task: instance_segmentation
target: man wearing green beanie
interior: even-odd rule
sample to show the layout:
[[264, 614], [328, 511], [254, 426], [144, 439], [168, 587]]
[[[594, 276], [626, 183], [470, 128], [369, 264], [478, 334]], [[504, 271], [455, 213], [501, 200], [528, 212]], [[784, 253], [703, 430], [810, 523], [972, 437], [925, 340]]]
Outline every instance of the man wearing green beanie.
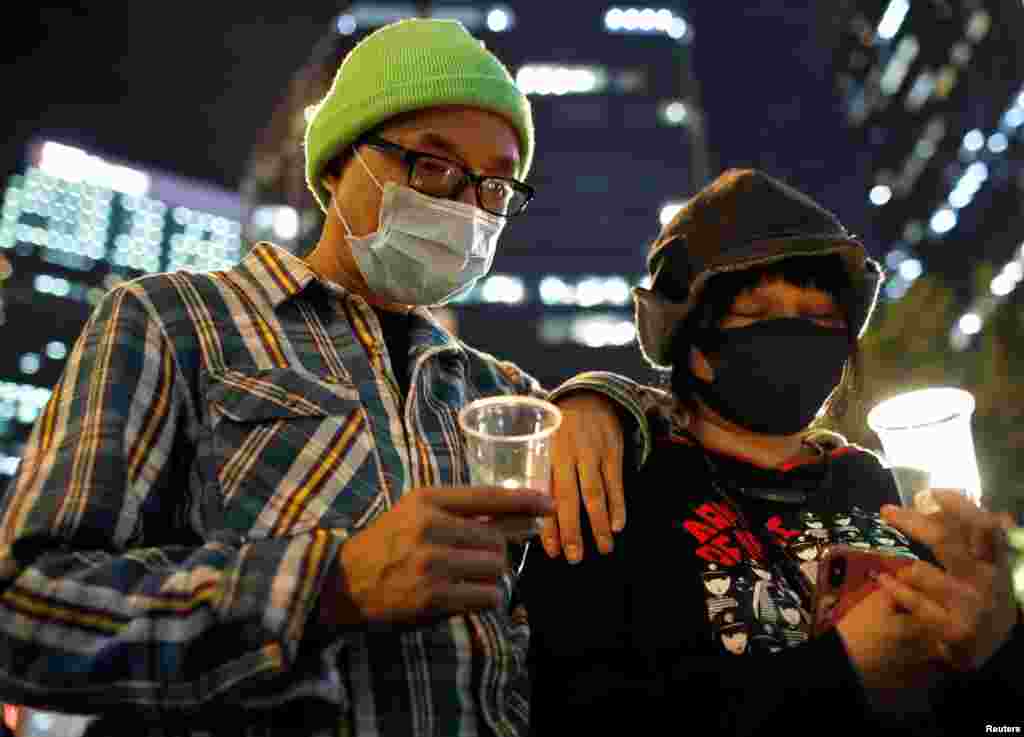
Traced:
[[91, 319], [33, 433], [0, 512], [0, 676], [5, 700], [63, 712], [100, 714], [90, 734], [523, 735], [528, 734], [527, 627], [512, 584], [521, 555], [510, 558], [508, 538], [526, 536], [555, 505], [543, 492], [470, 487], [456, 416], [476, 397], [503, 394], [542, 396], [559, 401], [565, 418], [554, 447], [559, 518], [577, 526], [581, 494], [603, 549], [611, 546], [606, 498], [621, 503], [622, 411], [643, 424], [643, 397], [633, 383], [607, 374], [584, 374], [549, 394], [517, 367], [470, 348], [441, 328], [428, 310], [471, 288], [489, 270], [504, 222], [522, 213], [534, 192], [525, 182], [535, 147], [530, 106], [500, 62], [456, 22], [415, 19], [380, 28], [351, 51], [309, 123], [306, 145], [308, 183], [327, 216], [321, 240], [305, 260], [264, 242], [228, 272], [157, 274], [113, 289]]

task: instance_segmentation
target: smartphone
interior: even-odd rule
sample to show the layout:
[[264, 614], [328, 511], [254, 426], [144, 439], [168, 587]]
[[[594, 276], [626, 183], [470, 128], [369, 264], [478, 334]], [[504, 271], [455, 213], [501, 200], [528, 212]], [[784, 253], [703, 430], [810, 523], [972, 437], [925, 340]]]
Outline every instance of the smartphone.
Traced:
[[834, 545], [829, 548], [819, 562], [814, 603], [812, 635], [817, 636], [834, 627], [850, 609], [878, 588], [877, 575], [881, 571], [893, 575], [901, 568], [916, 561], [912, 557], [874, 551], [843, 545]]

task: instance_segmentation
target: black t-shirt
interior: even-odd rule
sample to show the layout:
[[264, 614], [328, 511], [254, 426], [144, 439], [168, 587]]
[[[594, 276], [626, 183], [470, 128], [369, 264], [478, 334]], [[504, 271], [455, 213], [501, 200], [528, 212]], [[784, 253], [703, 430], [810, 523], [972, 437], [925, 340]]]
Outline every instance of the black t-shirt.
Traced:
[[373, 308], [381, 326], [390, 362], [403, 399], [408, 395], [410, 378], [409, 363], [411, 320], [411, 313], [389, 311], [378, 308]]
[[[924, 552], [879, 519], [879, 506], [898, 499], [893, 479], [872, 454], [859, 448], [844, 448], [831, 453], [827, 463], [807, 464], [783, 471], [762, 469], [735, 458], [711, 454], [715, 477], [732, 503], [715, 491], [705, 457], [699, 449], [662, 438], [642, 469], [626, 467], [627, 527], [616, 537], [614, 552], [604, 557], [595, 548], [584, 510], [579, 510], [586, 550], [581, 564], [549, 559], [538, 545], [531, 546], [519, 586], [531, 625], [530, 664], [533, 681], [532, 733], [618, 734], [659, 724], [658, 732], [738, 735], [804, 733], [878, 733], [879, 726], [869, 711], [856, 673], [835, 629], [810, 641], [808, 603], [801, 598], [801, 575], [812, 583], [817, 560], [828, 544], [842, 543], [908, 554]], [[1020, 688], [991, 677], [992, 668], [986, 666], [988, 677], [978, 690], [968, 682], [957, 682], [956, 703], [971, 703], [983, 732], [987, 717], [976, 701], [962, 702], [967, 692], [1003, 708]], [[1011, 657], [1003, 654], [989, 664], [1005, 673]], [[927, 716], [911, 720], [915, 727], [937, 729]], [[766, 548], [777, 545], [774, 560]], [[907, 724], [896, 730], [907, 735]]]

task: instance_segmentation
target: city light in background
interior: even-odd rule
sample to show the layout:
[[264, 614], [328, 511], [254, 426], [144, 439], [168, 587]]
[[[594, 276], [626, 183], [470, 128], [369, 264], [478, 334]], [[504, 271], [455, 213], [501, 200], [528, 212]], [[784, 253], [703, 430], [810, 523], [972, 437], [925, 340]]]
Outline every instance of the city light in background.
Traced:
[[521, 66], [516, 75], [516, 84], [523, 93], [529, 95], [548, 95], [591, 94], [603, 91], [608, 85], [608, 73], [603, 67], [589, 66], [578, 67], [540, 64]]
[[910, 5], [909, 0], [890, 0], [890, 1], [879, 23], [877, 34], [880, 39], [887, 41], [892, 40], [898, 33], [910, 9]]
[[128, 195], [141, 196], [145, 195], [149, 189], [150, 179], [145, 173], [126, 167], [113, 165], [94, 155], [89, 154], [83, 150], [51, 141], [44, 143], [38, 167], [42, 172], [69, 182], [82, 182]]
[[[165, 203], [146, 196], [151, 180], [148, 174], [125, 167], [111, 165], [84, 151], [48, 141], [42, 145], [39, 166], [30, 168], [25, 175], [12, 177], [4, 194], [0, 220], [0, 249], [12, 249], [19, 244], [37, 247], [46, 258], [66, 268], [89, 272], [98, 261], [144, 273], [181, 268], [206, 269], [225, 268], [237, 262], [242, 250], [240, 221], [180, 206], [171, 208]], [[274, 223], [282, 229], [291, 224], [283, 221]]]
[[[960, 38], [942, 48], [946, 62], [937, 63], [936, 33], [924, 32], [925, 19], [915, 28], [910, 0], [889, 0], [872, 34], [854, 30], [861, 48], [853, 54], [869, 61], [847, 84], [847, 114], [853, 126], [867, 126], [892, 116], [892, 104], [902, 96], [902, 107], [908, 114], [926, 116], [909, 153], [892, 168], [880, 168], [867, 194], [871, 206], [887, 210], [897, 204], [906, 212], [906, 202], [917, 195], [919, 183], [948, 139], [956, 140], [960, 155], [944, 166], [945, 194], [926, 211], [906, 218], [900, 236], [889, 248], [885, 258], [889, 275], [882, 294], [889, 301], [899, 300], [927, 270], [927, 251], [954, 237], [981, 193], [991, 186], [994, 170], [1003, 169], [1021, 140], [1020, 130], [1024, 122], [1024, 88], [1015, 92], [988, 129], [971, 125], [957, 132], [955, 118], [938, 106], [950, 98], [993, 29], [993, 17], [985, 7], [966, 8]], [[1024, 263], [1017, 254], [992, 281], [985, 293], [977, 296], [950, 329], [950, 346], [963, 351], [984, 328], [986, 320], [1017, 288]]]
[[662, 119], [667, 125], [678, 126], [686, 125], [690, 117], [690, 112], [684, 101], [680, 100], [674, 100], [663, 103], [660, 107], [659, 113]]
[[[344, 12], [337, 16], [334, 23], [336, 32], [344, 36], [352, 36], [358, 32], [372, 30], [402, 19], [417, 16], [419, 9], [415, 3], [381, 3], [359, 2], [353, 4]], [[511, 31], [516, 25], [516, 16], [512, 8], [506, 5], [494, 5], [481, 7], [477, 4], [441, 5], [432, 8], [430, 17], [460, 21], [471, 33], [486, 30], [496, 34]]]
[[[10, 177], [0, 205], [0, 258], [3, 264], [4, 312], [12, 316], [5, 342], [7, 367], [0, 383], [0, 476], [11, 476], [17, 468], [20, 444], [49, 398], [54, 377], [60, 374], [78, 330], [110, 289], [127, 280], [158, 271], [223, 269], [235, 265], [242, 256], [240, 209], [236, 195], [211, 189], [208, 185], [109, 161], [81, 148], [51, 140], [31, 146], [30, 164], [23, 174]], [[272, 214], [271, 227], [284, 237], [296, 230], [296, 212], [281, 208]]]
[[640, 34], [664, 34], [675, 40], [689, 40], [690, 26], [684, 18], [676, 15], [672, 10], [661, 8], [613, 7], [608, 10], [604, 17], [605, 28], [611, 33]]
[[519, 305], [532, 304], [550, 307], [563, 306], [586, 308], [614, 306], [632, 308], [631, 290], [633, 286], [645, 286], [644, 278], [638, 277], [631, 282], [620, 276], [570, 276], [545, 275], [536, 283], [519, 277], [505, 274], [492, 274], [480, 280], [473, 290], [457, 300], [456, 304], [502, 304]]

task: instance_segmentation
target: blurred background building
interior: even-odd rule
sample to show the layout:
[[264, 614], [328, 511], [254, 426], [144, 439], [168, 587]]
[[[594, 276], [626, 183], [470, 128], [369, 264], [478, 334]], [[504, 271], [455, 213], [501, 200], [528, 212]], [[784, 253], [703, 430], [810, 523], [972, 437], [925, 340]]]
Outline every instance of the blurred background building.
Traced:
[[[932, 271], [953, 287], [962, 308], [950, 331], [950, 347], [955, 350], [968, 349], [990, 315], [1004, 303], [1019, 300], [1016, 286], [1024, 274], [1024, 207], [1024, 90], [1022, 86], [1024, 9], [1018, 0], [863, 0], [830, 4], [830, 22], [837, 37], [835, 66], [837, 84], [849, 127], [866, 166], [865, 194], [873, 209], [872, 228], [891, 274], [884, 291], [888, 300], [900, 300], [920, 276]], [[975, 284], [969, 275], [984, 261], [999, 267], [986, 285]]]
[[0, 353], [0, 480], [14, 474], [27, 435], [60, 376], [67, 356], [91, 312], [107, 290], [125, 280], [155, 272], [185, 268], [203, 270], [225, 268], [237, 262], [242, 253], [240, 196], [230, 191], [137, 165], [111, 161], [74, 147], [51, 141], [36, 141], [29, 146], [26, 171], [8, 180], [0, 209], [0, 282], [3, 288], [3, 349]]

